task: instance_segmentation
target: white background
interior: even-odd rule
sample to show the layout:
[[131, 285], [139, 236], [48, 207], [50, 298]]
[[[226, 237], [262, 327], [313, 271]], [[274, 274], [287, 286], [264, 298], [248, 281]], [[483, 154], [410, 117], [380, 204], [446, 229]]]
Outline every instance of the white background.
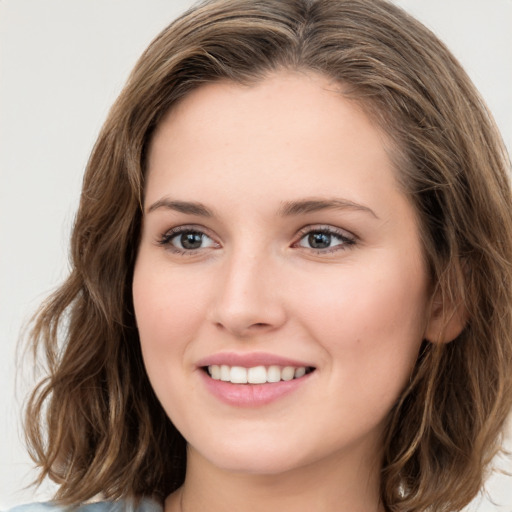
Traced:
[[[153, 37], [177, 15], [191, 4], [190, 0], [0, 0], [0, 509], [31, 500], [49, 498], [49, 489], [44, 488], [38, 493], [22, 489], [35, 477], [22, 444], [19, 425], [20, 407], [28, 385], [21, 378], [15, 391], [15, 348], [20, 329], [45, 295], [59, 283], [67, 273], [68, 237], [78, 199], [82, 173], [99, 128], [136, 59]], [[396, 0], [436, 32], [460, 59], [493, 111], [510, 151], [512, 142], [512, 0]], [[493, 476], [487, 485], [495, 503], [485, 498], [470, 507], [484, 512], [512, 512], [512, 478]], [[512, 461], [499, 463], [512, 472]]]

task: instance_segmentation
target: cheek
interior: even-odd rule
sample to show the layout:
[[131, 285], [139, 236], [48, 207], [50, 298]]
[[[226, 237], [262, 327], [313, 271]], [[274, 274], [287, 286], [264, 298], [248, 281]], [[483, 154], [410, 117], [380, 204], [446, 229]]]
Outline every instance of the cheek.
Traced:
[[201, 320], [204, 316], [203, 309], [199, 301], [197, 283], [191, 282], [180, 282], [180, 274], [169, 272], [168, 264], [163, 266], [153, 259], [148, 263], [143, 254], [139, 256], [135, 269], [133, 283], [133, 295], [134, 307], [144, 363], [148, 376], [157, 395], [167, 411], [174, 410], [179, 402], [179, 391], [185, 384], [180, 380], [183, 373], [183, 367], [191, 364], [189, 350], [192, 340], [197, 337], [197, 332], [201, 325]]
[[385, 272], [367, 267], [361, 266], [361, 270], [350, 268], [337, 270], [320, 278], [316, 274], [311, 283], [305, 282], [294, 294], [301, 303], [295, 306], [301, 308], [303, 317], [309, 324], [315, 324], [329, 337], [335, 337], [341, 332], [354, 334], [349, 338], [356, 338], [362, 341], [369, 337], [390, 338], [396, 337], [402, 339], [418, 333], [424, 329], [426, 305], [426, 286], [421, 270], [405, 272], [398, 267], [386, 266], [384, 262]]
[[146, 264], [143, 255], [138, 259], [135, 269], [132, 289], [135, 313], [142, 345], [150, 344], [155, 345], [161, 344], [163, 348], [173, 348], [190, 338], [190, 331], [199, 324], [198, 319], [202, 316], [201, 295], [197, 293], [199, 283], [194, 283], [194, 277], [189, 275], [187, 282], [181, 283], [179, 273], [173, 273], [156, 262], [150, 265]]
[[183, 368], [191, 366], [189, 354], [190, 342], [195, 338], [203, 317], [202, 308], [198, 300], [197, 283], [180, 281], [180, 274], [169, 272], [168, 264], [162, 265], [153, 258], [146, 258], [143, 252], [139, 255], [135, 268], [132, 288], [134, 308], [144, 364], [151, 384], [164, 409], [171, 419], [187, 417], [183, 401], [183, 390], [190, 386], [183, 380]]
[[383, 256], [377, 265], [355, 266], [334, 272], [319, 282], [317, 276], [314, 284], [296, 293], [296, 297], [307, 298], [300, 304], [302, 321], [308, 330], [329, 355], [334, 374], [349, 385], [360, 388], [363, 396], [368, 395], [368, 400], [373, 400], [372, 396], [388, 395], [387, 401], [393, 403], [408, 378], [413, 367], [423, 338], [427, 297], [426, 279], [421, 264], [413, 264], [408, 268], [394, 262], [402, 260], [388, 259]]

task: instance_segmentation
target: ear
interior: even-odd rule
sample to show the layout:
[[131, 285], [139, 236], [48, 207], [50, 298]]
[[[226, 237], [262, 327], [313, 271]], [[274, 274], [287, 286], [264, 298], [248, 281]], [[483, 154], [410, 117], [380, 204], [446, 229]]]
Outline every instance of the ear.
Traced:
[[437, 289], [432, 300], [427, 326], [425, 330], [424, 338], [433, 343], [449, 343], [459, 336], [466, 325], [468, 320], [468, 313], [462, 298], [457, 299], [452, 296], [449, 297], [441, 292], [441, 288]]

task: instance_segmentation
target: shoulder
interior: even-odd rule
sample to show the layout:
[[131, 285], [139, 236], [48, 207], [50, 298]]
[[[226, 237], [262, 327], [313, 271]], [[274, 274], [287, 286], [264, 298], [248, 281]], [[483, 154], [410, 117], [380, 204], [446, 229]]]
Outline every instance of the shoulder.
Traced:
[[41, 503], [34, 503], [17, 506], [6, 512], [163, 512], [163, 507], [155, 501], [147, 499], [143, 499], [136, 507], [131, 501], [119, 501], [111, 502], [105, 501], [86, 504], [76, 507], [69, 507], [57, 505], [51, 502]]

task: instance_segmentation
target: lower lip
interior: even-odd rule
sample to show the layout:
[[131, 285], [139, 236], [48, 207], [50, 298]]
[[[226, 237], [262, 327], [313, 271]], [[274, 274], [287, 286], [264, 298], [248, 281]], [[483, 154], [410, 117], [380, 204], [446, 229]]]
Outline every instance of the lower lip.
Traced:
[[282, 381], [274, 383], [254, 384], [235, 384], [228, 382], [212, 379], [205, 371], [200, 370], [201, 376], [209, 392], [221, 401], [229, 405], [239, 407], [257, 407], [269, 404], [278, 400], [296, 391], [307, 381], [314, 372], [307, 374], [302, 377], [288, 381]]

